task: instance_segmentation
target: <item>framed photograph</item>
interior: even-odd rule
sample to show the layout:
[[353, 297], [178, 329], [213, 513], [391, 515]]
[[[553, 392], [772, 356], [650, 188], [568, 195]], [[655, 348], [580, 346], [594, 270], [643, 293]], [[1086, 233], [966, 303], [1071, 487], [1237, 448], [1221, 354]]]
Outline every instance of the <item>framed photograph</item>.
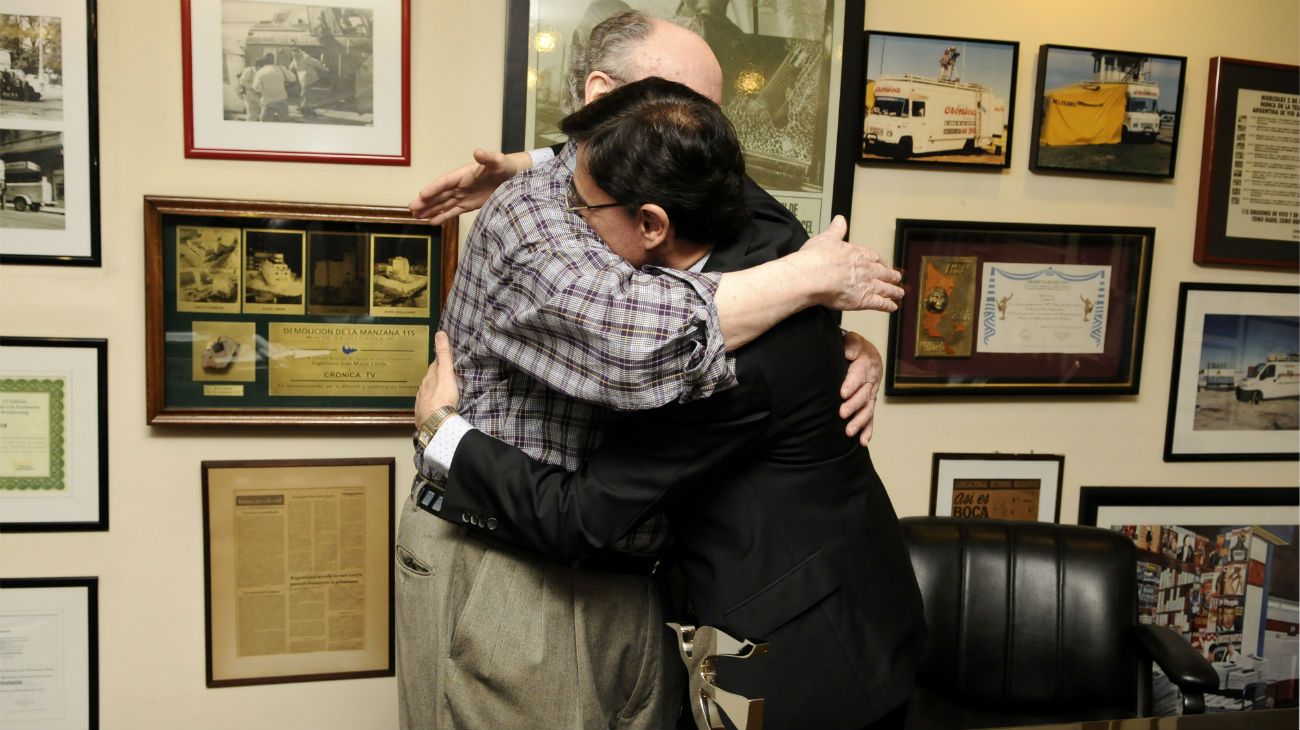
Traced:
[[1004, 170], [1010, 166], [1019, 42], [866, 31], [866, 98], [863, 111], [860, 163], [894, 162], [914, 166], [933, 166]]
[[0, 532], [107, 531], [108, 527], [107, 341], [99, 339], [0, 337]]
[[1029, 166], [1034, 172], [1062, 172], [1110, 176], [1166, 178], [1174, 177], [1186, 63], [1186, 57], [1043, 44], [1039, 51], [1033, 134]]
[[96, 0], [0, 0], [0, 121], [0, 157], [4, 165], [0, 177], [0, 264], [101, 266], [99, 191]]
[[341, 0], [333, 6], [302, 0], [181, 0], [186, 157], [398, 165], [410, 165], [410, 0]]
[[961, 453], [935, 453], [933, 457], [931, 489], [930, 515], [966, 518], [1058, 522], [1064, 456], [1043, 454]]
[[1300, 267], [1300, 205], [1295, 191], [1300, 188], [1300, 73], [1300, 66], [1217, 57], [1210, 62], [1194, 259], [1197, 264], [1226, 264], [1275, 267], [1294, 270]]
[[4, 653], [0, 668], [0, 725], [7, 730], [99, 730], [98, 620], [97, 577], [72, 577], [67, 578], [0, 578], [0, 635], [3, 639]]
[[393, 584], [394, 459], [390, 458], [202, 462], [207, 687], [217, 687], [388, 676], [394, 675]]
[[760, 4], [742, 0], [722, 0], [706, 3], [653, 0], [606, 1], [602, 0], [509, 0], [502, 149], [508, 151], [550, 146], [564, 140], [557, 124], [573, 106], [566, 82], [576, 51], [585, 45], [594, 25], [629, 7], [685, 25], [700, 34], [715, 52], [723, 72], [723, 110], [734, 125], [746, 154], [747, 174], [791, 210], [811, 234], [824, 228], [834, 214], [850, 214], [854, 167], [862, 145], [856, 133], [839, 135], [840, 128], [857, 130], [861, 124], [863, 3], [840, 0], [772, 0]]
[[903, 270], [904, 297], [891, 317], [885, 388], [888, 395], [1133, 394], [1138, 392], [1154, 234], [1151, 228], [1021, 224], [899, 219], [896, 230], [895, 265]]
[[433, 356], [433, 334], [455, 272], [458, 239], [455, 219], [436, 228], [412, 219], [406, 208], [156, 197], [145, 197], [147, 419], [150, 424], [249, 424], [272, 425], [333, 424], [409, 426], [413, 397]]
[[1295, 460], [1300, 457], [1300, 337], [1300, 287], [1183, 283], [1180, 291], [1164, 457], [1165, 461]]
[[[1222, 680], [1219, 691], [1205, 696], [1209, 710], [1251, 709], [1266, 706], [1295, 706], [1297, 697], [1296, 658], [1298, 648], [1297, 591], [1297, 510], [1299, 490], [1295, 487], [1269, 488], [1224, 487], [1208, 488], [1085, 487], [1080, 492], [1079, 523], [1120, 531], [1135, 541], [1138, 558], [1136, 569], [1140, 622], [1166, 626], [1181, 634], [1212, 663]], [[1171, 689], [1166, 695], [1158, 685], [1153, 696], [1177, 696]]]

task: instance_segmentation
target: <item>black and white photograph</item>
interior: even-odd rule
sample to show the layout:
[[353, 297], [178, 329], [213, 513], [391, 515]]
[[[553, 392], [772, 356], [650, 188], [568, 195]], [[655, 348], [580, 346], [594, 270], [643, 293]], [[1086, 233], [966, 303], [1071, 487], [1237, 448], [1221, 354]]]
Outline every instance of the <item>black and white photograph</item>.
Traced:
[[344, 0], [339, 4], [322, 4], [305, 0], [256, 1], [252, 0], [181, 0], [186, 153], [187, 157], [409, 165], [409, 0]]
[[0, 229], [47, 229], [64, 230], [66, 226], [64, 145], [63, 132], [51, 130], [25, 130], [0, 128], [0, 157], [3, 161], [3, 176], [0, 180]]
[[238, 0], [222, 0], [223, 116], [225, 120], [318, 124], [373, 125], [373, 10], [363, 8], [296, 5]]
[[372, 240], [371, 301], [371, 315], [378, 316], [429, 317], [429, 283], [437, 279], [430, 272], [431, 239], [427, 236], [409, 235], [373, 235]]
[[313, 231], [308, 236], [309, 275], [307, 313], [313, 315], [354, 315], [367, 313], [368, 279], [367, 275], [369, 235], [362, 233], [322, 232]]
[[[846, 24], [844, 0], [773, 0], [758, 4], [743, 0], [565, 0], [543, 3], [512, 0], [509, 20], [512, 28], [527, 23], [527, 53], [507, 57], [507, 76], [527, 76], [517, 88], [526, 89], [526, 98], [505, 99], [504, 149], [547, 147], [563, 140], [557, 122], [582, 102], [566, 84], [576, 51], [585, 45], [594, 25], [630, 7], [680, 24], [700, 34], [714, 51], [723, 72], [722, 105], [742, 141], [749, 175], [795, 213], [811, 233], [822, 229], [831, 217], [832, 193], [847, 215], [854, 157], [837, 169], [837, 128], [841, 99], [854, 99], [859, 91], [835, 69], [861, 46], [861, 5], [854, 9], [857, 25]], [[860, 75], [860, 64], [854, 63], [852, 76]], [[831, 52], [842, 44], [844, 53]], [[846, 36], [844, 27], [856, 28]]]
[[63, 108], [62, 19], [55, 16], [0, 13], [0, 118], [61, 121]]
[[1045, 45], [1039, 51], [1033, 145], [1031, 149], [1030, 169], [1036, 172], [1054, 171], [1106, 175], [1170, 178], [1174, 175], [1187, 58], [1144, 53]]
[[189, 312], [240, 312], [241, 258], [242, 231], [237, 228], [196, 227], [177, 227], [177, 310]]
[[1297, 459], [1300, 432], [1300, 292], [1297, 288], [1183, 283], [1180, 290], [1178, 325], [1165, 452], [1165, 460]]
[[244, 313], [304, 314], [304, 286], [303, 272], [305, 231], [244, 229]]
[[867, 32], [866, 81], [861, 162], [870, 163], [881, 161], [1004, 169], [1009, 168], [1019, 43], [878, 32]]

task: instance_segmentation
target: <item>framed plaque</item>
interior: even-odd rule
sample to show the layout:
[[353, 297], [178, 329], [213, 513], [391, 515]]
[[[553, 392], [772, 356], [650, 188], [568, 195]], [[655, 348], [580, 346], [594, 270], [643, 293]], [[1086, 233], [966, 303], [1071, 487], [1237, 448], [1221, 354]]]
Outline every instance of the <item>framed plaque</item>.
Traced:
[[1029, 165], [1033, 172], [1055, 172], [1135, 178], [1170, 178], [1174, 177], [1181, 117], [1181, 108], [1187, 59], [1177, 56], [1043, 44], [1039, 50], [1034, 120]]
[[436, 228], [412, 219], [405, 208], [178, 198], [145, 197], [147, 417], [150, 424], [332, 424], [409, 425], [414, 394], [433, 355], [433, 334], [455, 270], [457, 238], [455, 219]]
[[216, 687], [387, 676], [394, 675], [393, 582], [394, 459], [390, 458], [202, 462], [203, 497], [207, 687]]
[[0, 532], [107, 531], [108, 527], [107, 341], [99, 339], [0, 337]]
[[1183, 282], [1180, 287], [1164, 457], [1165, 461], [1295, 460], [1300, 457], [1300, 357], [1296, 352], [1300, 337], [1300, 287], [1212, 284]]
[[1194, 258], [1197, 264], [1226, 264], [1273, 267], [1296, 270], [1300, 265], [1300, 200], [1295, 192], [1300, 186], [1300, 66], [1217, 57], [1210, 62]]
[[947, 516], [967, 518], [1058, 522], [1064, 456], [1043, 454], [961, 453], [935, 453], [933, 457], [930, 512], [931, 516]]
[[4, 650], [0, 664], [0, 726], [8, 730], [99, 730], [98, 622], [97, 577], [60, 578], [0, 578], [0, 629]]
[[866, 91], [859, 152], [861, 164], [893, 163], [906, 165], [1000, 170], [1010, 168], [1018, 61], [1019, 42], [867, 31], [866, 36]]
[[0, 74], [4, 100], [0, 101], [0, 155], [4, 171], [0, 178], [0, 264], [101, 266], [99, 192], [96, 0], [0, 0], [0, 58], [7, 59]]
[[1154, 229], [1087, 226], [1011, 224], [899, 219], [896, 230], [895, 265], [904, 271], [904, 297], [891, 320], [885, 387], [887, 395], [1130, 394], [1138, 392]]
[[410, 165], [410, 0], [346, 0], [337, 4], [323, 4], [306, 0], [181, 0], [185, 157], [398, 165]]
[[723, 71], [722, 108], [735, 127], [746, 156], [747, 174], [793, 212], [810, 234], [824, 229], [834, 214], [850, 215], [854, 167], [861, 150], [863, 44], [864, 3], [841, 0], [773, 0], [759, 4], [740, 0], [689, 4], [674, 0], [630, 0], [626, 2], [593, 2], [589, 0], [509, 0], [502, 147], [504, 151], [545, 147], [564, 141], [557, 124], [572, 107], [567, 79], [576, 49], [586, 44], [592, 28], [606, 18], [630, 7], [656, 17], [670, 19], [699, 33], [712, 48]]

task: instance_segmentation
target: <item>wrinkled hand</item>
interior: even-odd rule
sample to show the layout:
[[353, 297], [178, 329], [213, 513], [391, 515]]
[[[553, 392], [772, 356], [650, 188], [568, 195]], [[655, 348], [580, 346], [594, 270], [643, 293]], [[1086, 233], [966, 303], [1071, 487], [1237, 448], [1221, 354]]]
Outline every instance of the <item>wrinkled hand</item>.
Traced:
[[453, 356], [448, 335], [440, 330], [435, 337], [435, 360], [430, 365], [417, 392], [414, 412], [415, 426], [420, 426], [437, 409], [444, 406], [457, 406], [459, 402], [459, 391], [453, 367]]
[[518, 172], [517, 165], [503, 153], [476, 149], [473, 154], [475, 161], [441, 176], [421, 189], [418, 196], [408, 204], [414, 218], [427, 219], [433, 225], [438, 225], [458, 215], [479, 209], [500, 184]]
[[845, 242], [847, 224], [843, 217], [836, 215], [826, 230], [810, 238], [800, 251], [818, 290], [822, 293], [817, 302], [824, 306], [843, 311], [870, 310], [889, 312], [896, 311], [904, 292], [898, 285], [902, 275], [885, 264], [879, 254], [868, 248]]
[[860, 444], [867, 446], [873, 434], [874, 426], [874, 413], [880, 380], [883, 374], [883, 362], [878, 349], [869, 341], [857, 333], [846, 330], [844, 334], [844, 356], [850, 363], [840, 394], [844, 400], [839, 411], [840, 419], [849, 419], [845, 433], [850, 437], [859, 436]]

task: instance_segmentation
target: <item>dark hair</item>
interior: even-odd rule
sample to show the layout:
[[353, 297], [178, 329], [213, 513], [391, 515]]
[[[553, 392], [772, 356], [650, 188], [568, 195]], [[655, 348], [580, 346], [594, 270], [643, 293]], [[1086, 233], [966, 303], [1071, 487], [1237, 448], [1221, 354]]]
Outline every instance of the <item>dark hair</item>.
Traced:
[[678, 236], [697, 243], [724, 246], [732, 244], [751, 217], [744, 200], [745, 164], [741, 148], [733, 127], [716, 104], [682, 84], [654, 77], [623, 85], [560, 121], [560, 129], [572, 139], [585, 143], [585, 167], [595, 183], [632, 213], [648, 202], [664, 208]]

